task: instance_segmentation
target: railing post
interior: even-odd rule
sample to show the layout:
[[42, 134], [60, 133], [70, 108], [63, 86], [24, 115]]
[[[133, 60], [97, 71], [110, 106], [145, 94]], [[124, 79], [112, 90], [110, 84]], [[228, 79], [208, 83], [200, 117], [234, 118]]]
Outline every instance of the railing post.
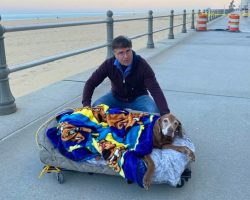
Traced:
[[17, 110], [16, 109], [15, 99], [12, 94], [10, 88], [9, 84], [9, 80], [8, 76], [9, 74], [9, 70], [6, 63], [6, 59], [4, 43], [4, 28], [0, 23], [0, 115], [5, 115], [13, 113]]
[[212, 14], [211, 16], [212, 13], [210, 8], [208, 12], [209, 12], [209, 21], [212, 21]]
[[151, 9], [148, 13], [148, 35], [147, 48], [154, 48], [153, 35], [153, 12]]
[[173, 28], [174, 24], [174, 10], [171, 10], [170, 21], [170, 27], [169, 32], [168, 39], [174, 39], [174, 35], [173, 30], [174, 26]]
[[195, 25], [193, 24], [195, 24], [194, 20], [195, 22], [195, 13], [193, 9], [192, 12], [192, 16], [191, 29], [195, 29]]
[[109, 58], [113, 56], [113, 55], [112, 44], [111, 46], [113, 39], [113, 21], [114, 21], [112, 17], [113, 16], [113, 12], [110, 10], [108, 11], [107, 12], [107, 45], [108, 43], [107, 50], [107, 58]]
[[182, 33], [187, 33], [186, 26], [186, 10], [184, 10], [183, 13], [183, 22]]

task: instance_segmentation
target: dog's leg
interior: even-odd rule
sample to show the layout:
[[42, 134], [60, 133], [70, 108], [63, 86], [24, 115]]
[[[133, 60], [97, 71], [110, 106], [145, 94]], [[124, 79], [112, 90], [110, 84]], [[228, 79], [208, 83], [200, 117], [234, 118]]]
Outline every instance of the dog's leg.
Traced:
[[150, 185], [151, 185], [151, 181], [155, 168], [154, 162], [153, 161], [150, 155], [146, 155], [145, 157], [144, 155], [144, 159], [147, 164], [147, 170], [144, 176], [143, 180], [143, 184], [145, 189], [148, 190]]
[[193, 151], [189, 148], [185, 146], [175, 146], [171, 144], [166, 144], [161, 148], [166, 149], [172, 149], [182, 153], [184, 153], [188, 156], [191, 161], [195, 161], [195, 155]]

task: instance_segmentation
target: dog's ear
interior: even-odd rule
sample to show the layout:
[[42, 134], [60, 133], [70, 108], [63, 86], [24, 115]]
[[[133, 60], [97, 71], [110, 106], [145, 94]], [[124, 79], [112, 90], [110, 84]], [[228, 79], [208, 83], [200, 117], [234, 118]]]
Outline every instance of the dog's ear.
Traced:
[[158, 127], [157, 125], [158, 130], [159, 131], [157, 132], [162, 134], [163, 125], [162, 122], [163, 124], [162, 120], [163, 121], [161, 117], [158, 121]]
[[154, 132], [157, 133], [161, 133], [162, 128], [161, 127], [161, 119], [159, 118], [160, 119], [156, 120], [154, 127]]
[[182, 138], [184, 134], [183, 135], [183, 130], [181, 122], [178, 120], [177, 120], [179, 124], [178, 125], [175, 132], [176, 134], [177, 135]]

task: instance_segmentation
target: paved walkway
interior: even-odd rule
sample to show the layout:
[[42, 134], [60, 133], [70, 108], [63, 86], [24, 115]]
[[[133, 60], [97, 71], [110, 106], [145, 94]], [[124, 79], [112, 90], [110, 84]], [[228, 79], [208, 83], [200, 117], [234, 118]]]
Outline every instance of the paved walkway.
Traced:
[[[160, 185], [153, 185], [149, 191], [145, 191], [133, 184], [128, 186], [120, 177], [101, 175], [90, 176], [84, 173], [69, 172], [65, 173], [66, 182], [60, 186], [52, 174], [45, 175], [41, 180], [37, 178], [43, 165], [40, 163], [34, 135], [39, 126], [50, 116], [66, 107], [75, 107], [80, 106], [82, 86], [91, 72], [72, 77], [26, 96], [16, 99], [18, 112], [8, 116], [0, 116], [0, 198], [4, 200], [17, 199], [85, 199], [162, 199], [223, 200], [249, 199], [250, 193], [249, 187], [250, 179], [249, 138], [250, 122], [250, 55], [250, 18], [241, 18], [241, 33], [234, 33], [223, 31], [193, 32], [178, 35], [177, 39], [163, 41], [157, 44], [157, 49], [140, 51], [141, 55], [145, 56], [153, 67], [166, 96], [171, 110], [182, 122], [186, 131], [196, 145], [197, 160], [192, 166], [192, 179], [181, 189], [172, 188], [164, 184]], [[228, 19], [222, 18], [210, 24], [210, 29], [226, 28]], [[94, 98], [107, 91], [109, 83], [107, 82], [97, 89]]]

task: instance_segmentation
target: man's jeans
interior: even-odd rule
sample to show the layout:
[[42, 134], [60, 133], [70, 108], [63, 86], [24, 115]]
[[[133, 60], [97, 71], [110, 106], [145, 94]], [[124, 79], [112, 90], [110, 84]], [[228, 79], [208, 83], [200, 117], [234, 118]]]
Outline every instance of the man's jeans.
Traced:
[[124, 109], [127, 108], [140, 111], [152, 113], [159, 113], [159, 111], [155, 103], [152, 98], [148, 95], [144, 95], [140, 96], [133, 101], [131, 102], [124, 102], [120, 101], [113, 96], [112, 92], [109, 92], [100, 98], [96, 100], [93, 104], [93, 106], [95, 106], [101, 104], [105, 104], [109, 106], [111, 108], [120, 108]]

